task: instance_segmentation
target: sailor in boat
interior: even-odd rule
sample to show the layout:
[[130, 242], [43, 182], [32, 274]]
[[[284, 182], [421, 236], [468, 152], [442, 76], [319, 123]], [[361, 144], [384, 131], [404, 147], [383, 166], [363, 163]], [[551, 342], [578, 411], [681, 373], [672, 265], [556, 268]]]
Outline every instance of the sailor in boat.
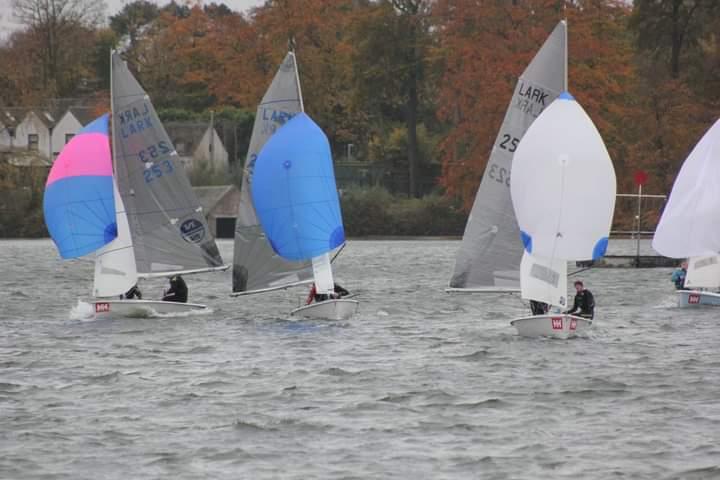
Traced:
[[142, 295], [141, 292], [138, 287], [136, 283], [132, 288], [128, 290], [125, 294], [120, 296], [120, 299], [134, 299], [132, 298], [142, 299]]
[[583, 282], [578, 280], [573, 283], [576, 290], [573, 307], [564, 313], [591, 319], [594, 317], [594, 309], [595, 305], [594, 298], [591, 292], [585, 288]]
[[550, 305], [546, 303], [533, 300], [530, 300], [530, 306], [532, 315], [543, 315], [549, 312], [550, 308]]
[[313, 283], [310, 290], [309, 294], [306, 300], [306, 305], [310, 305], [313, 301], [320, 302], [328, 300], [332, 298], [335, 299], [341, 298], [350, 294], [350, 292], [338, 284], [334, 282], [334, 293], [330, 295], [324, 294], [318, 294], [315, 283]]
[[683, 261], [680, 266], [680, 267], [675, 270], [672, 275], [671, 280], [674, 283], [677, 290], [681, 290], [685, 289], [685, 282], [687, 273], [688, 261]]
[[188, 294], [188, 288], [184, 280], [179, 274], [170, 278], [170, 287], [164, 294], [162, 301], [166, 301], [179, 302], [183, 303], [187, 302]]

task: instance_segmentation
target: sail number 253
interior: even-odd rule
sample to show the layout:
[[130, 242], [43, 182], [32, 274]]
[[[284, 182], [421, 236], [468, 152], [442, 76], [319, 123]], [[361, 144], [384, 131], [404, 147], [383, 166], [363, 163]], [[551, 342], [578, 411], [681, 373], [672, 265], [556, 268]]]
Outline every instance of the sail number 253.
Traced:
[[[508, 169], [503, 167], [499, 167], [498, 165], [493, 163], [489, 167], [488, 173], [489, 177], [499, 183], [504, 184], [509, 187], [510, 185], [510, 173]], [[499, 144], [499, 148], [506, 150], [511, 153], [515, 152], [519, 143], [519, 139], [508, 134], [502, 134], [502, 139]]]
[[174, 169], [171, 161], [166, 159], [156, 163], [151, 163], [161, 156], [170, 154], [172, 150], [168, 144], [164, 141], [160, 141], [157, 145], [150, 145], [146, 148], [138, 152], [138, 158], [146, 167], [143, 173], [146, 183], [149, 183], [158, 178], [164, 175], [173, 173]]

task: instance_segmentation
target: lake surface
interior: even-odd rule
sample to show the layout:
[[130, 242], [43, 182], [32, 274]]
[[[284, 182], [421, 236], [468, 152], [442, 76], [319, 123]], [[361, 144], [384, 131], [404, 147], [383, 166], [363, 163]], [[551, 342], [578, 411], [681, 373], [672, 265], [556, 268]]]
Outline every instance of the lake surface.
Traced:
[[[51, 241], [0, 241], [0, 479], [102, 479], [157, 478], [410, 479], [693, 479], [720, 478], [720, 309], [676, 309], [669, 269], [598, 269], [581, 274], [596, 298], [598, 318], [588, 338], [564, 341], [519, 338], [508, 321], [528, 310], [514, 295], [449, 295], [444, 293], [458, 241], [351, 241], [334, 268], [341, 284], [359, 294], [360, 315], [345, 323], [290, 321], [287, 314], [307, 294], [304, 288], [242, 298], [229, 298], [230, 272], [187, 277], [191, 301], [211, 304], [213, 313], [189, 317], [96, 321], [85, 317], [87, 306], [77, 301], [91, 291], [92, 263], [59, 261]], [[156, 280], [140, 284], [145, 297], [161, 297], [164, 282]], [[220, 243], [225, 260], [232, 260], [232, 243]]]

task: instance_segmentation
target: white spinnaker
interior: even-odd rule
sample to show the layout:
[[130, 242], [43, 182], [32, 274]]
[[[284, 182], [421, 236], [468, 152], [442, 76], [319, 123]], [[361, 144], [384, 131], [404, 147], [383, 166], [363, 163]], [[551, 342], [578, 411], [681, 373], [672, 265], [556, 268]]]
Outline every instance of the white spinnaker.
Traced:
[[518, 146], [513, 162], [511, 193], [514, 209], [526, 249], [536, 257], [553, 258], [568, 260], [585, 260], [599, 258], [604, 254], [613, 216], [616, 191], [616, 178], [612, 162], [601, 137], [592, 121], [570, 94], [564, 93], [549, 106], [528, 129]]
[[113, 180], [113, 188], [116, 210], [117, 236], [114, 240], [97, 251], [95, 262], [94, 287], [94, 297], [111, 297], [123, 294], [136, 284], [138, 279], [134, 253], [130, 231], [123, 201], [120, 195], [114, 177]]
[[697, 257], [693, 257], [689, 259], [685, 283], [685, 288], [716, 288], [720, 287], [720, 257], [716, 255], [711, 256]]
[[334, 292], [334, 283], [329, 253], [324, 254], [312, 259], [313, 274], [315, 283], [316, 291], [319, 294], [330, 294]]
[[563, 308], [567, 308], [567, 262], [562, 259], [551, 260], [534, 256], [525, 251], [522, 258], [520, 275], [521, 291], [521, 297], [527, 300], [535, 300]]
[[675, 258], [713, 255], [720, 251], [720, 229], [717, 224], [720, 217], [720, 119], [705, 133], [683, 164], [675, 181], [669, 198], [657, 227], [652, 244], [653, 248], [662, 255]]

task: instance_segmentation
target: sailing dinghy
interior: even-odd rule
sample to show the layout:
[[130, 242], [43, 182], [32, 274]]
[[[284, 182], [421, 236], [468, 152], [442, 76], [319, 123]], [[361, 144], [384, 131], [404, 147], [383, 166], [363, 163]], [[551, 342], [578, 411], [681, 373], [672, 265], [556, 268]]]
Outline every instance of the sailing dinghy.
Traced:
[[616, 178], [612, 162], [601, 137], [591, 119], [569, 93], [565, 92], [558, 97], [529, 128], [519, 145], [514, 159], [511, 195], [524, 249], [520, 281], [522, 298], [546, 303], [557, 312], [515, 319], [511, 323], [522, 336], [542, 336], [566, 338], [579, 334], [590, 327], [592, 320], [562, 313], [567, 307], [567, 261], [597, 260], [605, 254], [613, 215], [616, 190]]
[[522, 245], [510, 195], [510, 182], [511, 168], [518, 144], [530, 126], [540, 114], [566, 87], [567, 64], [566, 57], [566, 22], [561, 20], [519, 78], [491, 153], [469, 217], [458, 253], [448, 292], [518, 292], [520, 288], [519, 275], [522, 253]]
[[678, 303], [680, 307], [699, 306], [699, 305], [720, 306], [720, 263], [720, 256], [714, 255], [708, 256], [697, 256], [689, 258], [685, 284], [685, 289], [678, 291]]
[[259, 221], [273, 250], [282, 257], [291, 261], [308, 261], [312, 263], [314, 283], [317, 294], [329, 296], [326, 300], [317, 301], [291, 311], [293, 316], [339, 320], [352, 316], [359, 306], [356, 300], [334, 298], [334, 283], [330, 258], [330, 253], [344, 244], [345, 238], [329, 142], [323, 131], [305, 113], [300, 112], [285, 124], [268, 140], [258, 156], [252, 176], [252, 198]]
[[95, 252], [94, 307], [96, 317], [130, 317], [163, 314], [189, 313], [207, 309], [206, 305], [156, 300], [122, 299], [122, 295], [138, 282], [139, 278], [167, 277], [225, 269], [199, 203], [193, 192], [183, 167], [147, 95], [117, 53], [111, 52], [112, 152], [111, 156], [108, 115], [101, 117], [87, 126], [67, 144], [52, 167], [46, 186], [44, 205], [46, 224], [63, 258], [74, 258]]
[[[288, 52], [261, 101], [258, 106], [247, 156], [245, 174], [242, 181], [240, 202], [235, 234], [232, 284], [233, 296], [258, 294], [312, 283], [317, 276], [323, 277], [323, 268], [331, 273], [330, 265], [324, 261], [284, 257], [275, 250], [258, 217], [254, 200], [256, 189], [254, 175], [260, 152], [268, 141], [276, 132], [304, 109], [296, 59], [293, 52]], [[341, 319], [350, 317], [357, 310], [358, 302], [324, 302], [297, 309], [293, 315], [327, 319]]]
[[688, 307], [706, 305], [720, 306], [720, 294], [716, 293], [720, 287], [720, 231], [717, 227], [717, 220], [720, 216], [720, 196], [718, 188], [720, 184], [720, 170], [717, 165], [720, 154], [720, 119], [705, 134], [693, 149], [683, 164], [673, 186], [668, 202], [664, 209], [653, 239], [652, 246], [659, 254], [673, 258], [689, 258], [685, 289], [678, 291], [678, 302], [680, 307]]

